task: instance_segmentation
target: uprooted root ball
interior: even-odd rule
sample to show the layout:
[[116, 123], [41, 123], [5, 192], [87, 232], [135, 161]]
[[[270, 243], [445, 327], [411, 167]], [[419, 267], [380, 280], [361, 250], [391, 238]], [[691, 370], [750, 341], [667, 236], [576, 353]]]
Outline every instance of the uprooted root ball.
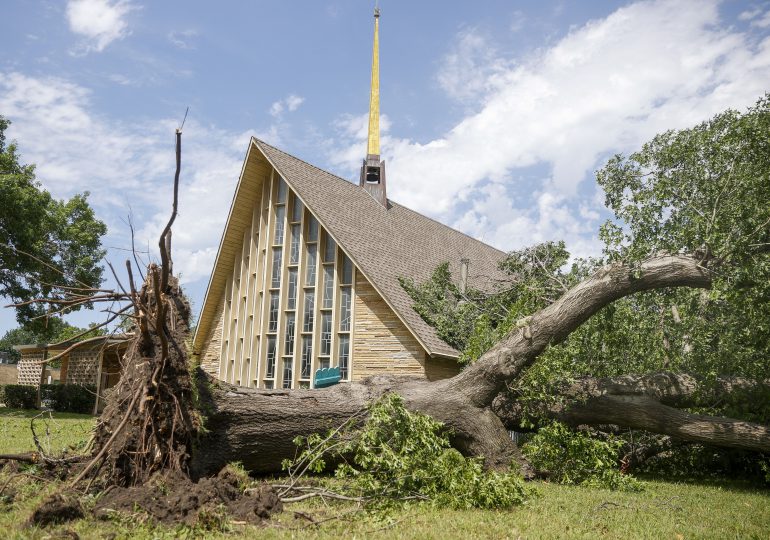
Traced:
[[182, 523], [189, 526], [202, 526], [206, 528], [215, 528], [212, 523], [226, 518], [249, 523], [257, 523], [282, 510], [282, 504], [277, 494], [270, 486], [264, 485], [260, 489], [244, 491], [240, 485], [241, 479], [228, 468], [224, 468], [217, 476], [204, 478], [195, 483], [182, 473], [174, 472], [164, 475], [157, 475], [149, 482], [140, 486], [114, 488], [100, 498], [94, 509], [95, 517], [110, 518], [115, 511], [135, 514], [140, 511], [155, 522], [166, 524]]

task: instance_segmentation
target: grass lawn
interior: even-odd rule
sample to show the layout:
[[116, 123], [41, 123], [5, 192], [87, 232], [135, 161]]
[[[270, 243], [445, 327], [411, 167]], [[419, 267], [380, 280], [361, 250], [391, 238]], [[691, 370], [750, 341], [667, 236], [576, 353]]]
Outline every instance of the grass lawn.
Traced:
[[[109, 521], [82, 520], [47, 530], [30, 529], [24, 526], [33, 509], [45, 495], [56, 489], [57, 485], [23, 480], [12, 484], [19, 492], [13, 503], [0, 502], [0, 528], [3, 538], [37, 538], [66, 537], [68, 531], [76, 532], [80, 538], [170, 538], [186, 537], [217, 538], [393, 538], [416, 539], [483, 538], [625, 538], [634, 539], [747, 538], [770, 539], [770, 491], [736, 481], [686, 482], [682, 483], [651, 479], [643, 480], [645, 490], [639, 493], [624, 493], [605, 490], [554, 485], [542, 482], [533, 483], [538, 495], [522, 506], [505, 511], [454, 511], [415, 507], [395, 512], [385, 519], [360, 514], [344, 516], [353, 507], [309, 501], [288, 506], [286, 511], [262, 528], [233, 525], [228, 533], [155, 527], [128, 517]], [[20, 452], [33, 449], [31, 438], [28, 434], [29, 418], [36, 413], [0, 409], [2, 428], [1, 452]], [[94, 418], [82, 415], [55, 415], [52, 431], [54, 445], [65, 445], [87, 440]], [[339, 516], [316, 527], [297, 517], [294, 511], [306, 512], [318, 520]], [[9, 476], [0, 471], [0, 489]], [[57, 426], [58, 437], [54, 440], [53, 429]], [[6, 433], [15, 435], [13, 444]]]
[[[46, 414], [35, 420], [35, 430], [44, 449], [51, 452], [58, 453], [71, 447], [82, 447], [89, 438], [96, 419], [90, 415], [53, 412], [50, 416]], [[30, 427], [31, 420], [41, 413], [35, 410], [25, 410], [0, 407], [0, 454], [29, 452], [36, 450]]]

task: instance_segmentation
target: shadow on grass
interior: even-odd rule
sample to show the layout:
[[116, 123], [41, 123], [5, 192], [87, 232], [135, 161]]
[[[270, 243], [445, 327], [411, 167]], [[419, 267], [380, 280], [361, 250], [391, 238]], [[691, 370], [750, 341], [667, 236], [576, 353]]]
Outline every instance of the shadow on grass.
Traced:
[[[27, 418], [32, 418], [40, 414], [41, 410], [31, 409], [17, 409], [5, 407], [0, 407], [0, 417]], [[90, 419], [95, 417], [89, 414], [84, 414], [64, 412], [52, 412], [51, 413], [55, 419]]]
[[718, 488], [728, 492], [743, 493], [750, 493], [770, 497], [770, 484], [766, 482], [761, 478], [729, 478], [717, 475], [713, 476], [682, 476], [682, 477], [659, 474], [640, 474], [635, 476], [640, 480], [670, 484], [682, 484], [690, 486]]

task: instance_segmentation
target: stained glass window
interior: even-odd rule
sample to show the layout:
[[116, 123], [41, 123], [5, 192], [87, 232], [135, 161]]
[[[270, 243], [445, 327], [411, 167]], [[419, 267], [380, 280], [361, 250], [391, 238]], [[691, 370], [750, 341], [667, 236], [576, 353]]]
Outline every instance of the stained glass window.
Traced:
[[295, 224], [291, 226], [291, 234], [290, 257], [290, 264], [299, 264], [300, 244], [300, 224]]
[[327, 309], [332, 308], [333, 304], [334, 280], [334, 270], [333, 266], [329, 265], [324, 267], [323, 278], [323, 299], [322, 308]]
[[288, 389], [292, 388], [292, 376], [293, 360], [289, 358], [284, 358], [283, 363], [283, 388]]
[[278, 245], [283, 243], [284, 237], [284, 226], [285, 210], [285, 206], [277, 206], [276, 209], [276, 214], [275, 233], [274, 244]]
[[326, 312], [322, 313], [321, 340], [321, 349], [320, 354], [324, 356], [330, 355], [331, 351], [332, 330], [331, 325], [332, 318], [330, 313]]
[[298, 272], [296, 268], [291, 268], [288, 272], [288, 280], [287, 303], [287, 309], [296, 309], [297, 294], [297, 290]]
[[304, 309], [303, 332], [313, 332], [314, 316], [314, 291], [306, 291], [305, 296]]
[[302, 340], [301, 369], [300, 379], [310, 379], [311, 375], [312, 351], [312, 336], [304, 336]]
[[348, 380], [350, 352], [350, 339], [348, 335], [339, 335], [339, 362], [340, 374], [343, 380]]
[[278, 247], [273, 248], [272, 274], [271, 285], [272, 288], [279, 288], [281, 283], [282, 261], [282, 248]]
[[351, 313], [351, 288], [347, 286], [340, 289], [341, 294], [340, 305], [340, 331], [350, 331]]
[[273, 335], [268, 338], [267, 348], [266, 371], [266, 378], [273, 378], [275, 375], [276, 346], [276, 339]]
[[270, 293], [269, 316], [268, 328], [268, 332], [276, 332], [278, 325], [279, 299], [279, 295], [277, 291], [275, 291]]
[[315, 286], [316, 270], [317, 245], [313, 244], [308, 246], [306, 274], [306, 278], [305, 282], [306, 286]]
[[294, 349], [295, 327], [295, 313], [289, 313], [286, 317], [286, 330], [284, 344], [285, 342], [285, 348], [284, 355], [293, 355]]

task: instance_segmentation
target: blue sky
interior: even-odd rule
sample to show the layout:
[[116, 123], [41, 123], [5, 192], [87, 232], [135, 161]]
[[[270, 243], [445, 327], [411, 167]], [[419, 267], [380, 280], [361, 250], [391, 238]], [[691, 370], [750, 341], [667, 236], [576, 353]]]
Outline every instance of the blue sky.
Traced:
[[[507, 251], [547, 239], [564, 239], [575, 256], [598, 253], [597, 228], [608, 215], [592, 174], [612, 153], [632, 151], [659, 131], [690, 126], [728, 107], [745, 109], [770, 87], [770, 6], [767, 2], [698, 0], [625, 2], [421, 1], [381, 0], [381, 65], [382, 153], [388, 164], [389, 195], [394, 199]], [[218, 2], [117, 0], [4, 1], [0, 28], [0, 113], [13, 121], [9, 136], [17, 139], [24, 161], [38, 164], [38, 180], [58, 198], [89, 190], [97, 214], [108, 226], [109, 258], [122, 268], [130, 242], [126, 217], [131, 211], [141, 246], [153, 246], [170, 209], [174, 130], [188, 105], [191, 111], [185, 126], [180, 216], [175, 227], [175, 265], [195, 306], [199, 309], [249, 138], [255, 135], [314, 164], [353, 180], [364, 153], [372, 31], [372, 2], [363, 0]], [[0, 333], [16, 325], [11, 310], [1, 310]], [[103, 318], [96, 312], [74, 315], [77, 325]]]

